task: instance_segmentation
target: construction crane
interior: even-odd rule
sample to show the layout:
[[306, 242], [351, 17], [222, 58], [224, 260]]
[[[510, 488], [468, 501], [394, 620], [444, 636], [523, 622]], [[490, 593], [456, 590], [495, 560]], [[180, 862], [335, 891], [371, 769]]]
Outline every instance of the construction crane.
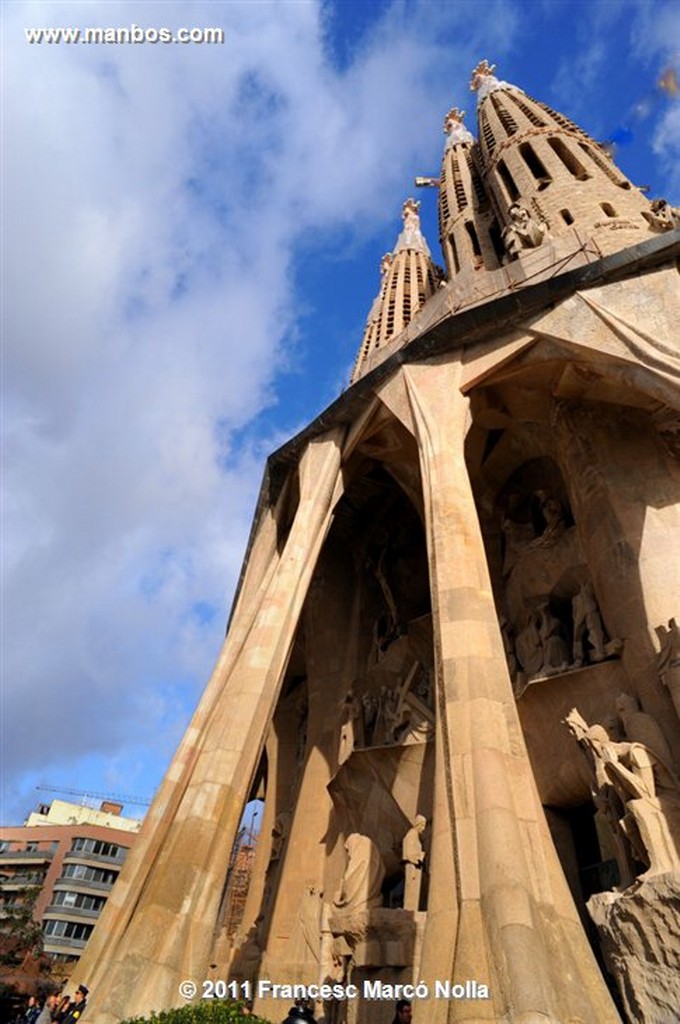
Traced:
[[98, 799], [116, 802], [134, 806], [150, 806], [152, 800], [144, 797], [132, 796], [128, 794], [107, 794], [90, 790], [84, 791], [66, 787], [60, 787], [45, 785], [37, 785], [36, 789], [42, 791], [65, 794], [85, 798]]

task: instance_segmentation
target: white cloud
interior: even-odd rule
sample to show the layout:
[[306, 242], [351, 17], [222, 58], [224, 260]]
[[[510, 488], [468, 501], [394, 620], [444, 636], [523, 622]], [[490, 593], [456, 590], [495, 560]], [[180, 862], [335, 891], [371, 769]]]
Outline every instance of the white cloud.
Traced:
[[[425, 3], [389, 8], [346, 71], [338, 73], [329, 57], [323, 14], [316, 4], [14, 4], [6, 12], [4, 66], [5, 376], [4, 697], [4, 758], [9, 786], [24, 787], [33, 773], [58, 772], [72, 784], [79, 759], [94, 753], [103, 759], [106, 777], [118, 778], [127, 752], [130, 788], [148, 787], [149, 757], [136, 754], [151, 730], [159, 775], [218, 650], [262, 469], [259, 449], [235, 447], [234, 435], [274, 399], [276, 378], [295, 330], [296, 294], [291, 267], [296, 245], [338, 225], [364, 236], [397, 212], [405, 182], [438, 152], [441, 114], [465, 91], [470, 63], [480, 55], [473, 18], [456, 48], [449, 35], [466, 13]], [[224, 47], [29, 46], [23, 39], [23, 26], [103, 24], [112, 25], [223, 25], [227, 36]], [[499, 52], [512, 38], [514, 14], [500, 2], [485, 42]], [[18, 801], [7, 806], [15, 820], [24, 808]]]

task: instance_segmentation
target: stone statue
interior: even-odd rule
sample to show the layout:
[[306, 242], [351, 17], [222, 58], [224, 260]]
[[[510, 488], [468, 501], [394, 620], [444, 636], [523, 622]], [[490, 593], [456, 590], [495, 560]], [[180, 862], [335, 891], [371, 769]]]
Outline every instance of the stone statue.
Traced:
[[660, 643], [660, 649], [657, 659], [659, 673], [662, 682], [667, 688], [679, 717], [680, 717], [680, 629], [674, 617], [668, 621], [668, 628], [662, 625], [656, 627], [655, 631]]
[[461, 143], [473, 143], [474, 139], [469, 130], [464, 126], [463, 120], [466, 113], [453, 106], [446, 116], [444, 122], [444, 132], [447, 137], [445, 149], [449, 149], [452, 146]]
[[382, 894], [381, 889], [385, 874], [382, 858], [377, 846], [369, 837], [358, 833], [351, 833], [344, 844], [347, 855], [347, 861], [341, 885], [333, 900], [334, 908], [352, 913], [382, 906]]
[[661, 198], [652, 200], [649, 211], [643, 211], [643, 216], [654, 230], [661, 231], [668, 231], [680, 227], [680, 208], [671, 206], [666, 199]]
[[341, 702], [340, 707], [343, 712], [338, 757], [338, 764], [343, 765], [355, 748], [364, 746], [364, 708], [361, 699], [355, 691], [353, 684]]
[[542, 650], [542, 660], [541, 673], [546, 676], [555, 675], [566, 671], [569, 666], [569, 659], [567, 645], [563, 637], [561, 624], [557, 618], [551, 613], [548, 600], [542, 600], [538, 606], [539, 626], [539, 633]]
[[540, 617], [536, 611], [532, 610], [528, 614], [526, 626], [517, 634], [515, 649], [517, 658], [524, 672], [530, 677], [539, 674], [543, 665], [543, 650], [540, 631]]
[[394, 259], [392, 252], [386, 252], [382, 257], [380, 263], [380, 269], [381, 277], [385, 276], [391, 267]]
[[627, 740], [633, 743], [641, 744], [648, 749], [653, 758], [653, 774], [656, 786], [673, 789], [677, 784], [672, 768], [673, 756], [667, 741], [659, 725], [651, 715], [642, 711], [638, 699], [628, 693], [621, 693], [616, 702], [616, 709]]
[[586, 641], [590, 646], [588, 660], [595, 662], [603, 661], [606, 656], [603, 627], [602, 622], [591, 584], [586, 580], [572, 600], [573, 628], [573, 658], [575, 667], [581, 667], [586, 659]]
[[423, 868], [425, 860], [425, 853], [422, 845], [421, 838], [427, 824], [425, 816], [417, 815], [413, 826], [405, 835], [402, 844], [402, 861], [405, 873], [404, 901], [403, 905], [405, 910], [415, 911], [419, 910]]
[[284, 811], [278, 814], [271, 832], [272, 839], [270, 859], [270, 862], [277, 862], [280, 858], [283, 846], [290, 822], [291, 816], [289, 811]]
[[520, 557], [522, 552], [536, 538], [532, 523], [518, 523], [507, 516], [503, 519], [502, 527], [505, 543], [504, 548], [503, 577], [509, 576]]
[[509, 221], [502, 231], [502, 240], [509, 258], [517, 258], [524, 249], [536, 248], [542, 244], [547, 232], [546, 223], [535, 220], [527, 209], [521, 203], [514, 203], [509, 210]]
[[[615, 743], [610, 740], [602, 726], [588, 726], [574, 708], [566, 721], [572, 733], [593, 759], [596, 779], [600, 780], [603, 773], [623, 807], [623, 813], [618, 820], [619, 833], [629, 842], [637, 860], [646, 865], [648, 870], [638, 877], [646, 879], [654, 875], [680, 870], [680, 855], [673, 837], [680, 829], [680, 792], [672, 774], [664, 778], [664, 783], [669, 782], [672, 788], [657, 792], [655, 770], [659, 759], [646, 745], [636, 742]], [[601, 788], [606, 800], [610, 801], [610, 807], [615, 806], [610, 793]]]
[[364, 724], [364, 741], [366, 746], [371, 746], [375, 741], [375, 730], [378, 712], [378, 700], [376, 696], [370, 693], [366, 693], [361, 697], [363, 710]]
[[540, 490], [534, 494], [539, 503], [540, 511], [545, 524], [543, 530], [539, 536], [529, 544], [529, 548], [552, 547], [560, 540], [566, 529], [566, 522], [565, 511], [561, 501], [548, 491]]
[[628, 888], [635, 880], [635, 870], [634, 861], [641, 858], [642, 850], [636, 850], [629, 837], [624, 834], [621, 825], [624, 815], [624, 804], [608, 777], [604, 767], [607, 758], [616, 756], [615, 751], [610, 751], [611, 739], [604, 727], [600, 725], [588, 726], [575, 707], [567, 715], [565, 723], [574, 737], [580, 745], [588, 766], [591, 795], [596, 810], [606, 824], [612, 843], [612, 847], [619, 871], [620, 889]]
[[258, 971], [262, 957], [262, 947], [261, 928], [264, 918], [264, 914], [259, 914], [253, 925], [249, 930], [245, 939], [236, 953], [231, 970], [233, 977], [238, 981], [254, 981]]

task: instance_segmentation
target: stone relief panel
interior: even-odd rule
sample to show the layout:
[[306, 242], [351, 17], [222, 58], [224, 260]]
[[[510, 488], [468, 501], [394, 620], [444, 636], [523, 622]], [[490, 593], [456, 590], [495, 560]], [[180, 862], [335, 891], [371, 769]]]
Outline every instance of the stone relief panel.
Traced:
[[563, 481], [555, 464], [549, 458], [533, 460], [520, 468], [509, 481], [499, 499], [498, 510], [502, 540], [502, 580], [497, 581], [496, 592], [500, 610], [499, 619], [506, 656], [516, 695], [520, 696], [529, 683], [597, 663], [620, 652], [621, 641], [607, 637], [585, 558], [578, 530], [569, 505]]

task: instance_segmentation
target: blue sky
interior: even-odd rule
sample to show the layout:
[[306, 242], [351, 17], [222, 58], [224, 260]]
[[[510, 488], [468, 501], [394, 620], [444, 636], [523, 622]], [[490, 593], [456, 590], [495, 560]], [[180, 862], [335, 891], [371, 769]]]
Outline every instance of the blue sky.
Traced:
[[[617, 161], [634, 182], [679, 203], [680, 102], [656, 86], [662, 71], [680, 65], [680, 6], [670, 2], [432, 2], [160, 3], [5, 3], [3, 13], [3, 271], [2, 822], [20, 822], [39, 797], [37, 783], [110, 793], [154, 794], [218, 654], [266, 455], [320, 411], [346, 384], [379, 278], [379, 258], [398, 236], [401, 202], [413, 192], [413, 175], [439, 173], [443, 116], [454, 103], [468, 110], [468, 127], [475, 129], [469, 70], [483, 56], [498, 63], [498, 75], [567, 114], [599, 140], [617, 140]], [[39, 46], [25, 42], [24, 27], [123, 25], [225, 28], [221, 46]], [[437, 260], [436, 195], [421, 194], [424, 231]]]

